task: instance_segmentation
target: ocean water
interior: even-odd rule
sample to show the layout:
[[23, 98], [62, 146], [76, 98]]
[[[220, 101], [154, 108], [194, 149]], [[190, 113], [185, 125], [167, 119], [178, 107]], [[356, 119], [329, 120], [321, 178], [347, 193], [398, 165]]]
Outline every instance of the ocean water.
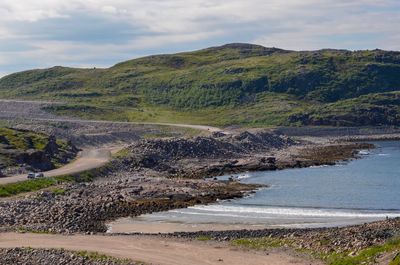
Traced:
[[354, 224], [400, 216], [400, 141], [383, 141], [381, 142], [373, 142], [378, 148], [371, 150], [363, 150], [359, 153], [363, 158], [331, 166], [326, 166], [276, 171], [256, 172], [235, 175], [242, 183], [251, 183], [266, 184], [270, 187], [260, 189], [256, 193], [244, 198], [220, 202], [209, 205], [196, 206], [185, 209], [179, 209], [166, 212], [145, 215], [139, 218], [142, 221], [170, 222], [194, 224], [206, 223], [256, 225], [262, 225], [286, 227], [308, 227], [331, 226]]

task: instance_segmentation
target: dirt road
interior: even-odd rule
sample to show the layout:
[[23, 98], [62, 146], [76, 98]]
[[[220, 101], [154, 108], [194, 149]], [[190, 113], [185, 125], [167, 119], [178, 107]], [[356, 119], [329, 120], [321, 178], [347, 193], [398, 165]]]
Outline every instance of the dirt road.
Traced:
[[74, 235], [70, 236], [42, 234], [33, 234], [3, 233], [0, 236], [0, 248], [24, 247], [43, 248], [63, 248], [69, 250], [81, 250], [94, 251], [120, 258], [128, 258], [152, 264], [173, 265], [202, 265], [206, 264], [253, 265], [263, 264], [274, 265], [284, 265], [295, 264], [299, 265], [318, 264], [298, 258], [292, 257], [285, 253], [281, 252], [273, 252], [268, 255], [258, 252], [243, 251], [227, 246], [219, 246], [204, 242], [188, 241], [172, 239], [164, 239], [156, 237], [126, 236]]
[[62, 104], [58, 102], [40, 101], [24, 100], [0, 99], [0, 118], [9, 119], [24, 119], [34, 121], [67, 122], [89, 124], [121, 124], [144, 125], [151, 125], [168, 126], [185, 128], [189, 128], [208, 131], [211, 132], [218, 132], [222, 131], [221, 129], [216, 127], [204, 125], [183, 124], [179, 124], [156, 122], [120, 122], [116, 121], [94, 120], [85, 120], [60, 116], [44, 111], [42, 108], [46, 106], [57, 104]]
[[[36, 121], [44, 121], [67, 122], [79, 124], [104, 124], [115, 125], [119, 124], [142, 125], [151, 125], [166, 126], [196, 129], [211, 132], [222, 132], [220, 128], [210, 126], [202, 125], [181, 124], [163, 123], [139, 122], [125, 122], [96, 120], [84, 120], [58, 116], [46, 112], [41, 109], [44, 105], [60, 104], [56, 102], [38, 101], [10, 100], [0, 99], [0, 119], [24, 119]], [[116, 148], [93, 148], [91, 149], [84, 149], [75, 161], [58, 169], [52, 170], [44, 173], [45, 177], [50, 177], [68, 174], [78, 173], [87, 170], [99, 167], [103, 165], [109, 161], [111, 157], [111, 152]], [[10, 183], [26, 180], [26, 174], [4, 178], [0, 178], [0, 185]], [[119, 150], [122, 148], [120, 145]]]
[[[78, 157], [72, 162], [62, 167], [50, 171], [44, 172], [44, 177], [51, 177], [69, 174], [77, 173], [91, 169], [100, 167], [107, 163], [110, 159], [112, 154], [122, 149], [125, 146], [117, 146], [98, 148], [89, 149], [85, 149], [79, 153]], [[22, 174], [4, 178], [0, 178], [0, 185], [4, 184], [17, 182], [22, 181], [27, 179], [26, 174]]]

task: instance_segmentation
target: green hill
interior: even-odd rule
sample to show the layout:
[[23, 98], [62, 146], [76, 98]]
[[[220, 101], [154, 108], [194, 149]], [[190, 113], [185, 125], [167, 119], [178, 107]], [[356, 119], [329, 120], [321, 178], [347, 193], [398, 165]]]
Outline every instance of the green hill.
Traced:
[[51, 99], [65, 102], [68, 104], [54, 106], [48, 109], [59, 113], [89, 118], [96, 118], [116, 120], [182, 122], [222, 125], [241, 124], [252, 126], [271, 125], [400, 125], [400, 52], [376, 50], [358, 51], [336, 50], [300, 51], [290, 51], [247, 44], [230, 44], [197, 51], [167, 55], [156, 55], [123, 62], [107, 69], [78, 69], [59, 67], [15, 73], [0, 79], [0, 98]]

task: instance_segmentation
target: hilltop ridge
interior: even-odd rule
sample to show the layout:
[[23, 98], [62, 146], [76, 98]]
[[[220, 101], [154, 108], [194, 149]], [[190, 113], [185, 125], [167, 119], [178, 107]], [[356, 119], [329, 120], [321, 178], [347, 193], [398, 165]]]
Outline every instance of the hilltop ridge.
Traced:
[[374, 125], [400, 125], [400, 52], [378, 50], [352, 51], [347, 50], [325, 49], [314, 51], [292, 51], [242, 43], [233, 43], [190, 52], [149, 56], [122, 62], [105, 69], [82, 69], [57, 66], [53, 68], [30, 70], [12, 74], [0, 79], [0, 98], [49, 99], [66, 102], [64, 106], [55, 106], [49, 110], [59, 113], [90, 118], [94, 117], [113, 120], [183, 122], [191, 120], [201, 124], [225, 125], [240, 124], [253, 126], [264, 125], [338, 125], [343, 126]]

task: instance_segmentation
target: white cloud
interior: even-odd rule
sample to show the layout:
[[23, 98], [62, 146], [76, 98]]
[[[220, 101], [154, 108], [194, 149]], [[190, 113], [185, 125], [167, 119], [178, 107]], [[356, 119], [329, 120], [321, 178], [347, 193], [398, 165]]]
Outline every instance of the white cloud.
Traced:
[[104, 12], [107, 13], [116, 14], [118, 13], [118, 9], [113, 6], [107, 5], [108, 6], [104, 6], [100, 9]]
[[16, 0], [3, 0], [0, 4], [0, 8], [2, 16], [2, 20], [15, 21], [25, 21], [32, 22], [44, 19], [59, 17], [63, 17], [63, 11], [66, 7], [65, 3], [63, 4], [66, 1], [43, 0], [39, 1], [29, 0], [24, 1]]

